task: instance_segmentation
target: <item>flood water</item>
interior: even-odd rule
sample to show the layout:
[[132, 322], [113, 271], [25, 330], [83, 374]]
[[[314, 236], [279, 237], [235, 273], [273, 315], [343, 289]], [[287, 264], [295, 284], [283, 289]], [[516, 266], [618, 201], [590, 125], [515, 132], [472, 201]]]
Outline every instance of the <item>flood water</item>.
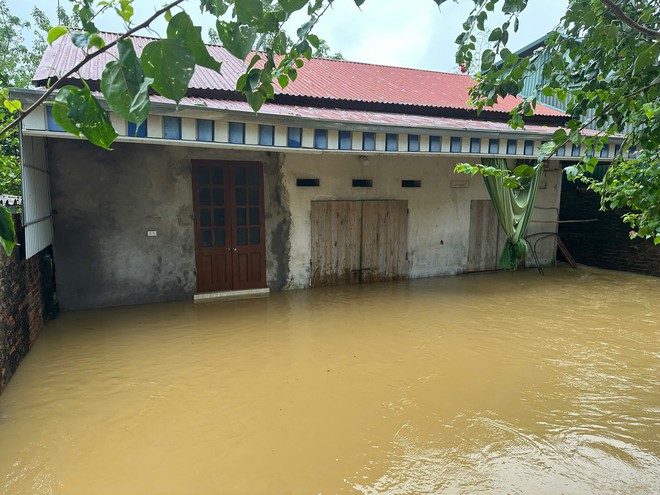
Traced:
[[396, 283], [287, 292], [250, 300], [150, 305], [67, 313], [50, 322], [0, 398], [0, 494], [655, 494], [660, 493], [660, 279], [584, 268], [572, 269], [547, 269], [544, 278], [534, 271], [472, 275]]

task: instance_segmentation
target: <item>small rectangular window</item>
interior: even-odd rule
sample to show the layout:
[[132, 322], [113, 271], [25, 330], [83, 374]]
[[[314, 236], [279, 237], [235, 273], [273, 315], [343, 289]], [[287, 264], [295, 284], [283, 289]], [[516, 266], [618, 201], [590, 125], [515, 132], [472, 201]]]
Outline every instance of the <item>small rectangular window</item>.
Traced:
[[229, 122], [229, 143], [238, 144], [245, 144], [245, 124], [243, 123]]
[[316, 178], [297, 178], [296, 181], [296, 186], [299, 187], [319, 187], [320, 185], [320, 179]]
[[397, 134], [387, 133], [386, 136], [386, 143], [385, 150], [388, 151], [398, 151], [398, 136]]
[[47, 107], [46, 105], [47, 119], [47, 126], [49, 131], [62, 132], [64, 131], [64, 127], [63, 129], [55, 120], [52, 113], [53, 108], [52, 105], [48, 105]]
[[600, 152], [600, 156], [601, 158], [605, 158], [609, 157], [609, 145], [607, 144], [605, 144], [603, 148], [602, 148]]
[[270, 125], [259, 125], [259, 144], [265, 146], [274, 146], [274, 126]]
[[462, 138], [460, 137], [451, 137], [450, 146], [450, 152], [452, 152], [456, 153], [461, 152], [462, 144]]
[[181, 139], [181, 118], [169, 116], [165, 116], [163, 119], [163, 137], [166, 139], [178, 140]]
[[429, 141], [429, 151], [432, 152], [440, 152], [441, 150], [441, 137], [439, 136], [430, 136]]
[[145, 120], [140, 126], [136, 126], [136, 124], [132, 122], [128, 122], [127, 129], [127, 135], [131, 137], [147, 137], [147, 121]]
[[421, 180], [402, 180], [401, 186], [404, 188], [420, 188], [421, 186]]
[[352, 187], [365, 187], [369, 188], [373, 186], [373, 180], [371, 179], [353, 179], [352, 182]]
[[408, 135], [408, 151], [412, 152], [416, 152], [420, 151], [420, 136], [418, 135], [417, 135], [412, 134]]
[[557, 149], [556, 155], [559, 156], [565, 156], [566, 152], [566, 150], [565, 145], [562, 145], [561, 147]]
[[489, 154], [498, 154], [499, 152], [499, 139], [489, 139]]
[[363, 135], [363, 150], [368, 151], [374, 151], [375, 149], [375, 133], [371, 132], [364, 132]]
[[289, 127], [288, 130], [287, 143], [288, 147], [295, 148], [300, 148], [302, 141], [302, 128], [296, 127]]
[[574, 157], [579, 157], [580, 155], [580, 145], [578, 144], [574, 144], [572, 145], [571, 156]]
[[515, 155], [517, 152], [517, 141], [514, 139], [511, 139], [507, 140], [507, 154], [511, 155]]
[[531, 155], [533, 154], [534, 144], [533, 140], [525, 140], [524, 143], [524, 152], [523, 150], [524, 155]]
[[481, 139], [479, 138], [471, 138], [470, 141], [470, 153], [480, 153], [481, 151]]
[[616, 157], [620, 152], [621, 145], [617, 144], [616, 143], [614, 150], [614, 157]]
[[328, 131], [324, 129], [315, 129], [314, 134], [314, 148], [319, 149], [328, 149]]
[[339, 149], [344, 150], [348, 150], [352, 149], [352, 135], [351, 131], [339, 131]]
[[197, 119], [197, 140], [200, 141], [210, 142], [214, 141], [214, 120]]

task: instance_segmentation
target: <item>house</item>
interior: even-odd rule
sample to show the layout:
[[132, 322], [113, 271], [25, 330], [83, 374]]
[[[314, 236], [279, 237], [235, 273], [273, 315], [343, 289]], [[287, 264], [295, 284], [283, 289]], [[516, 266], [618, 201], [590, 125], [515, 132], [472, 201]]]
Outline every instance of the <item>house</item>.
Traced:
[[[21, 128], [24, 177], [24, 219], [28, 257], [53, 243], [58, 299], [63, 310], [208, 297], [212, 295], [312, 287], [323, 285], [437, 276], [496, 269], [498, 252], [504, 240], [481, 178], [453, 174], [456, 162], [478, 162], [487, 156], [529, 161], [565, 118], [562, 113], [540, 105], [525, 130], [511, 130], [505, 122], [516, 100], [509, 98], [479, 115], [466, 105], [471, 78], [461, 75], [322, 59], [308, 61], [297, 79], [255, 114], [233, 88], [245, 65], [221, 47], [209, 46], [210, 54], [223, 62], [221, 74], [197, 67], [187, 96], [178, 104], [153, 94], [151, 115], [140, 128], [111, 114], [119, 137], [109, 152], [62, 132], [45, 105], [26, 117]], [[556, 232], [561, 183], [560, 163], [554, 159], [545, 168], [529, 232]], [[83, 57], [64, 37], [47, 50], [33, 80], [38, 89], [12, 92], [27, 105], [36, 100], [48, 83]], [[82, 69], [79, 75], [94, 89], [110, 53]], [[536, 247], [540, 264], [553, 264], [556, 248], [554, 236]], [[583, 149], [568, 146], [562, 159], [577, 159]], [[150, 39], [134, 37], [138, 53]], [[103, 34], [107, 43], [117, 35]]]

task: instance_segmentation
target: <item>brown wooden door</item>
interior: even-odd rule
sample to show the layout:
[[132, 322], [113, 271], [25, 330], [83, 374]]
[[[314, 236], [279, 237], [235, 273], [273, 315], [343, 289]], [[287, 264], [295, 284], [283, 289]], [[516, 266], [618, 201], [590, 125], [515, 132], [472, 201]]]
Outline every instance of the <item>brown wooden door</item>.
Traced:
[[407, 201], [385, 200], [383, 201], [313, 201], [311, 211], [312, 260], [312, 272], [311, 283], [313, 287], [391, 280], [408, 277], [408, 265], [406, 257], [407, 245]]
[[266, 287], [263, 184], [263, 171], [261, 163], [194, 160], [192, 173], [195, 226], [195, 244], [198, 293]]

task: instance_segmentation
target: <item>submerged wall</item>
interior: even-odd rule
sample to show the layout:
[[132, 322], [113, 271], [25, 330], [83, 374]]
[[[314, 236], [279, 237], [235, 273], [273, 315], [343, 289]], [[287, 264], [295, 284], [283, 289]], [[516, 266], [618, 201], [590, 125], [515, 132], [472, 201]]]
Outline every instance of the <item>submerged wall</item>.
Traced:
[[[258, 161], [264, 163], [264, 182], [267, 286], [272, 290], [310, 287], [311, 234], [310, 215], [312, 201], [334, 199], [352, 200], [393, 199], [408, 201], [408, 259], [410, 276], [416, 278], [467, 272], [471, 201], [489, 199], [481, 178], [453, 174], [454, 165], [459, 161], [480, 159], [463, 155], [381, 154], [362, 155], [354, 153], [322, 152], [282, 153], [149, 144], [115, 143], [113, 151], [105, 151], [78, 140], [49, 139], [48, 143], [58, 294], [62, 310], [192, 299], [196, 289], [191, 166], [191, 159], [243, 160]], [[545, 172], [529, 232], [555, 230], [560, 188], [558, 166]], [[539, 247], [539, 255], [544, 265], [554, 262], [555, 244], [550, 240]], [[302, 177], [319, 179], [319, 187], [302, 187], [296, 184]], [[352, 179], [371, 179], [374, 187], [353, 187]], [[421, 187], [402, 187], [402, 180], [419, 181]], [[147, 231], [157, 230], [157, 237], [147, 237]], [[487, 244], [498, 240], [482, 239]]]
[[561, 216], [562, 220], [584, 220], [584, 222], [562, 223], [559, 230], [560, 236], [578, 263], [604, 268], [650, 275], [660, 276], [660, 246], [654, 245], [652, 240], [638, 239], [629, 239], [630, 226], [622, 221], [623, 211], [599, 211], [600, 203], [598, 196], [581, 185], [570, 182], [564, 178], [561, 201], [562, 211]]
[[[3, 390], [34, 342], [43, 327], [45, 320], [53, 316], [57, 310], [55, 299], [53, 280], [52, 259], [49, 249], [44, 250], [26, 261], [20, 244], [14, 250], [10, 257], [0, 248], [0, 393]], [[23, 230], [19, 222], [19, 217], [15, 216], [18, 238], [21, 243]]]

